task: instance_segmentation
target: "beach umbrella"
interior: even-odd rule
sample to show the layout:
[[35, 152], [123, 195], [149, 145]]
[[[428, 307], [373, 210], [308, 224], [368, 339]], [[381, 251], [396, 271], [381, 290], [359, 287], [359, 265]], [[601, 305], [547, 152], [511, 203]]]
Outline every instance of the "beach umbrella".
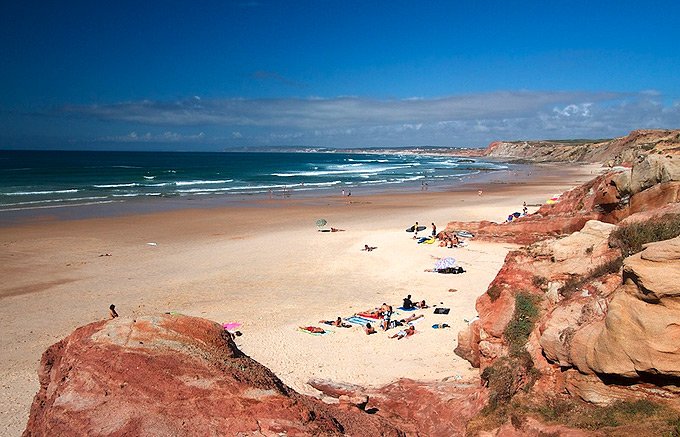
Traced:
[[326, 225], [327, 223], [328, 222], [324, 219], [318, 219], [317, 221], [316, 219], [316, 224], [318, 227], [322, 227]]
[[439, 259], [435, 264], [434, 269], [439, 270], [454, 267], [456, 263], [455, 259], [451, 257], [446, 257]]

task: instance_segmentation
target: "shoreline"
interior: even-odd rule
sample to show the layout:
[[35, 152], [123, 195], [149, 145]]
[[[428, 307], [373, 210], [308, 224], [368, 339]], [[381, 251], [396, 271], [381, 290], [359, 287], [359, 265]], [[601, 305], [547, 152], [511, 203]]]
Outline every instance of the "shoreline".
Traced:
[[[402, 377], [426, 380], [475, 378], [476, 374], [465, 361], [453, 354], [457, 332], [475, 315], [474, 303], [496, 274], [512, 245], [472, 242], [466, 248], [446, 249], [433, 245], [418, 245], [403, 230], [417, 220], [423, 224], [436, 223], [440, 231], [452, 220], [501, 220], [525, 201], [530, 205], [542, 203], [557, 191], [572, 187], [593, 177], [596, 166], [547, 166], [511, 181], [492, 180], [481, 186], [442, 192], [434, 191], [363, 196], [277, 199], [224, 208], [190, 209], [73, 220], [46, 220], [0, 227], [0, 272], [5, 280], [0, 287], [0, 325], [5, 334], [1, 340], [3, 384], [0, 411], [10, 436], [22, 431], [37, 384], [36, 368], [43, 350], [81, 325], [107, 317], [108, 304], [114, 303], [122, 317], [173, 311], [221, 322], [243, 322], [237, 342], [242, 351], [266, 366], [291, 387], [303, 393], [318, 394], [306, 382], [313, 378], [380, 386]], [[451, 309], [450, 315], [437, 317], [428, 309], [414, 337], [396, 342], [383, 333], [367, 336], [359, 328], [339, 329], [329, 336], [317, 337], [298, 332], [297, 327], [379, 306], [383, 301], [398, 306], [406, 295]], [[440, 256], [454, 256], [468, 272], [461, 275], [441, 275], [423, 272]], [[327, 225], [347, 230], [335, 233], [318, 233], [314, 222], [321, 217], [329, 221]], [[432, 323], [449, 323], [451, 329], [433, 331]], [[360, 251], [364, 244], [379, 247], [370, 253]]]
[[[266, 194], [238, 194], [186, 197], [153, 197], [125, 200], [116, 200], [99, 203], [91, 202], [73, 205], [58, 205], [30, 208], [9, 209], [0, 211], [0, 229], [57, 221], [66, 221], [111, 218], [152, 214], [186, 210], [219, 210], [224, 208], [285, 207], [298, 203], [321, 204], [332, 202], [350, 202], [362, 198], [418, 195], [423, 196], [434, 193], [475, 192], [479, 189], [488, 186], [530, 184], [536, 175], [544, 179], [550, 179], [551, 169], [561, 169], [566, 167], [562, 164], [542, 163], [529, 165], [509, 163], [514, 167], [501, 170], [480, 171], [476, 174], [461, 177], [459, 183], [438, 185], [431, 181], [426, 191], [422, 192], [422, 186], [416, 182], [372, 187], [350, 187], [354, 194], [346, 199], [336, 192], [339, 187], [331, 194], [331, 189], [304, 190], [293, 190], [286, 196], [278, 191], [274, 192], [272, 197]], [[598, 168], [600, 165], [586, 164], [572, 164], [566, 168]]]

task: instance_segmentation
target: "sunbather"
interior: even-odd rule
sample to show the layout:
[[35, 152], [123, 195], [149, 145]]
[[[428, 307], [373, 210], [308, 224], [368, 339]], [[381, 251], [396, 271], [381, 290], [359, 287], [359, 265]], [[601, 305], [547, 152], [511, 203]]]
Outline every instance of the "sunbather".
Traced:
[[326, 331], [322, 328], [313, 326], [309, 326], [303, 327], [301, 325], [300, 329], [308, 331], [312, 333], [325, 333]]
[[424, 317], [424, 315], [423, 314], [417, 315], [414, 314], [404, 319], [399, 320], [402, 324], [407, 323], [409, 323]]
[[372, 327], [370, 323], [366, 323], [365, 327], [364, 328], [365, 333], [368, 335], [376, 333], [375, 329]]
[[416, 303], [415, 306], [420, 309], [430, 308], [429, 307], [428, 305], [427, 305], [425, 300], [423, 300], [421, 301]]
[[389, 337], [390, 339], [395, 338], [399, 340], [406, 337], [413, 335], [415, 332], [415, 327], [411, 325], [407, 329], [403, 330], [401, 330], [397, 333]]
[[338, 318], [334, 321], [330, 320], [320, 320], [319, 323], [323, 323], [328, 325], [332, 325], [332, 326], [349, 328], [352, 326], [348, 324], [347, 324], [342, 321], [341, 317], [336, 317]]

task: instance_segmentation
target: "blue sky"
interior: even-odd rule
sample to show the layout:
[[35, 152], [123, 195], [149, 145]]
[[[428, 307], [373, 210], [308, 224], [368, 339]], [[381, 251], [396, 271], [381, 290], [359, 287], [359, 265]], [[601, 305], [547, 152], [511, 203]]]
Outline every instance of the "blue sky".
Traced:
[[0, 24], [0, 148], [36, 148], [126, 150], [220, 150], [234, 146], [267, 146], [288, 145], [340, 147], [429, 145], [452, 146], [482, 146], [497, 139], [596, 138], [620, 136], [636, 128], [680, 128], [680, 5], [675, 1], [467, 1], [461, 2], [289, 0], [285, 1], [237, 0], [206, 2], [28, 2], [3, 5]]

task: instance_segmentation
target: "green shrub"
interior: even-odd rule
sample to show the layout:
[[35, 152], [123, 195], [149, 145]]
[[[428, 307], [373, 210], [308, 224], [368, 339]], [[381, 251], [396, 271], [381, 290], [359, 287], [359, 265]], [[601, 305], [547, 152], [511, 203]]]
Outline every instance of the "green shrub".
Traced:
[[526, 351], [516, 356], [507, 356], [499, 358], [490, 366], [484, 369], [480, 377], [484, 383], [489, 389], [489, 402], [486, 408], [486, 413], [496, 412], [502, 415], [505, 413], [504, 409], [509, 406], [509, 403], [513, 396], [521, 390], [526, 391], [530, 389], [538, 377], [538, 373], [535, 369], [530, 355]]
[[666, 215], [644, 222], [633, 223], [619, 227], [611, 233], [609, 241], [610, 246], [620, 248], [623, 256], [626, 257], [642, 251], [642, 246], [648, 243], [670, 239], [680, 235], [680, 214], [666, 214]]

